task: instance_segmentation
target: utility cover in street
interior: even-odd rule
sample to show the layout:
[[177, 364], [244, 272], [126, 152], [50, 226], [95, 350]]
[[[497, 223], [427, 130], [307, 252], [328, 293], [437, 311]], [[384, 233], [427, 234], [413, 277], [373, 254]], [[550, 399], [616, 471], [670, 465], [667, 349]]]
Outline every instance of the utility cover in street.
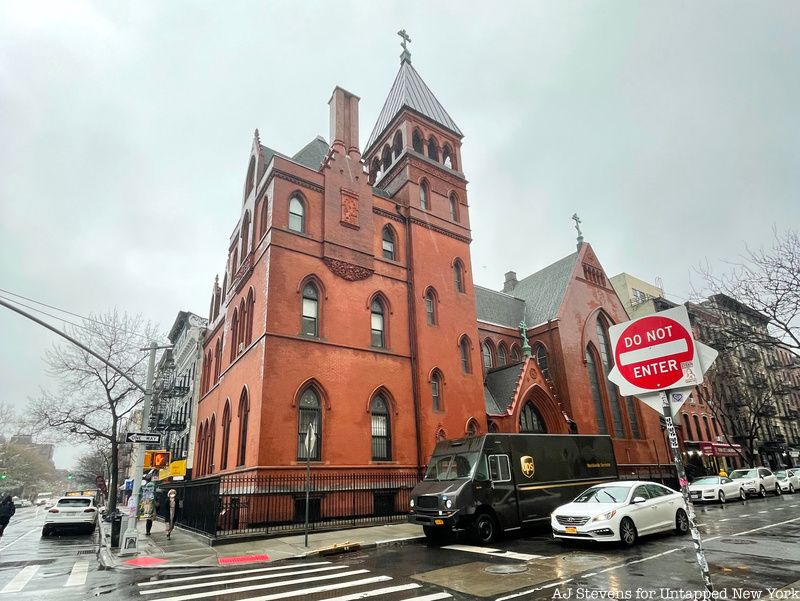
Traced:
[[159, 444], [161, 443], [162, 435], [159, 433], [126, 433], [126, 442], [137, 443], [148, 443]]

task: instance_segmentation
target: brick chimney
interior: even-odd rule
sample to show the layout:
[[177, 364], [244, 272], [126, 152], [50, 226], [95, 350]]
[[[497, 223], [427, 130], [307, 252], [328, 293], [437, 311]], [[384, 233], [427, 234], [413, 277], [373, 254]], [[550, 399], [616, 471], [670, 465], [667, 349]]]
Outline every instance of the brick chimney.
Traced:
[[516, 274], [514, 271], [510, 271], [505, 274], [505, 280], [503, 288], [503, 292], [510, 293], [516, 286], [518, 282]]
[[360, 98], [337, 86], [334, 90], [329, 102], [330, 112], [330, 143], [332, 148], [339, 153], [348, 155], [352, 159], [358, 161], [361, 157], [359, 146], [358, 127], [358, 105]]

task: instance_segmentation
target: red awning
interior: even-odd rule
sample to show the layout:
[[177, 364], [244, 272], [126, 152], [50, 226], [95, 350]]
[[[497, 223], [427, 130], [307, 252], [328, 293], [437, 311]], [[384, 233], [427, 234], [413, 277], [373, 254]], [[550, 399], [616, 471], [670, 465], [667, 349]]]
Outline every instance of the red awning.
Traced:
[[733, 444], [713, 442], [700, 442], [700, 447], [702, 454], [710, 456], [736, 456], [740, 454], [742, 450], [741, 446], [737, 444]]

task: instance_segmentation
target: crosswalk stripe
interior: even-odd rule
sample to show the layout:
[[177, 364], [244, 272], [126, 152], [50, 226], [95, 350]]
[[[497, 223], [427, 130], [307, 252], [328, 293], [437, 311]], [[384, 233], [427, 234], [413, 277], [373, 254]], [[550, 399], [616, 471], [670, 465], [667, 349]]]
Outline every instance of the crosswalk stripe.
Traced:
[[219, 585], [227, 585], [235, 583], [289, 577], [299, 575], [335, 570], [340, 570], [349, 566], [344, 565], [335, 565], [309, 569], [298, 569], [304, 566], [292, 566], [293, 571], [289, 571], [236, 578], [224, 578], [220, 580], [207, 581], [191, 584], [180, 584], [176, 586], [170, 586], [163, 588], [151, 589], [140, 591], [140, 595], [156, 594], [170, 592], [178, 590], [185, 590], [209, 587]]
[[0, 590], [0, 594], [9, 593], [13, 593], [21, 591], [39, 569], [40, 565], [33, 565], [31, 566], [27, 566], [20, 570], [11, 581], [6, 584], [4, 588]]
[[[224, 594], [231, 594], [278, 587], [287, 586], [309, 582], [337, 578], [341, 578], [348, 576], [368, 573], [370, 570], [363, 569], [346, 572], [342, 572], [330, 575], [316, 576], [257, 585], [229, 588], [225, 587]], [[182, 601], [192, 599], [197, 599], [216, 596], [220, 594], [219, 591], [204, 591], [206, 592], [164, 598], [162, 601]], [[145, 593], [140, 591], [140, 595]]]
[[89, 565], [88, 561], [82, 560], [78, 560], [74, 565], [65, 586], [69, 587], [72, 586], [80, 586], [86, 583], [88, 573]]
[[[282, 565], [264, 568], [259, 568], [226, 572], [221, 572], [192, 576], [172, 578], [167, 578], [137, 583], [141, 587], [145, 587], [163, 584], [170, 584], [176, 582], [183, 582], [204, 579], [210, 579], [220, 577], [256, 573], [277, 571], [290, 569], [295, 566]], [[330, 562], [324, 561], [320, 562], [309, 562], [295, 567], [304, 567], [324, 565], [330, 565]]]
[[386, 594], [419, 588], [422, 586], [419, 584], [412, 583], [390, 587], [386, 587], [363, 592], [330, 598], [325, 601], [355, 601], [366, 598]]
[[[376, 576], [350, 582], [326, 585], [295, 591], [289, 591], [282, 593], [278, 593], [256, 597], [251, 597], [239, 599], [239, 601], [273, 601], [303, 595], [309, 595], [317, 593], [327, 592], [344, 588], [360, 586], [391, 580], [390, 576]], [[161, 601], [176, 601], [176, 598], [168, 598]], [[230, 592], [226, 590], [225, 593]]]
[[437, 600], [452, 598], [451, 594], [444, 592], [435, 593], [419, 597], [415, 597], [404, 600], [403, 601], [421, 601], [439, 601]]
[[468, 552], [518, 560], [527, 561], [534, 559], [540, 559], [545, 556], [526, 554], [483, 547], [456, 544], [441, 547], [447, 549]]

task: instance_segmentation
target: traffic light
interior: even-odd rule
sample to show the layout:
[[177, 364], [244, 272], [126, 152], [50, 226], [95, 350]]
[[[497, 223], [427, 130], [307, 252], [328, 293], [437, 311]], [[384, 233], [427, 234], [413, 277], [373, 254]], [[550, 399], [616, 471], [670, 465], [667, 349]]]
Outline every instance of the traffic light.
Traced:
[[157, 451], [153, 453], [152, 460], [152, 467], [158, 469], [163, 469], [168, 467], [170, 463], [171, 457], [171, 452], [167, 451]]
[[72, 473], [68, 473], [67, 475], [67, 479], [68, 481], [72, 481], [73, 479], [73, 475]]
[[7, 479], [7, 474], [4, 469], [3, 471], [0, 471], [0, 481], [3, 481]]

